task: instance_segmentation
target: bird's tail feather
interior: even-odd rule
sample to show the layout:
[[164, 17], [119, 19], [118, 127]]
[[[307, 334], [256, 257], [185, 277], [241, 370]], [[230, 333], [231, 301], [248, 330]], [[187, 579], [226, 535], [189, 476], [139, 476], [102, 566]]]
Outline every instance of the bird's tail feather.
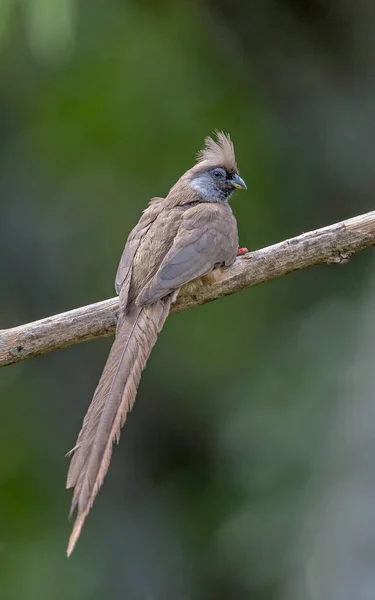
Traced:
[[73, 454], [67, 478], [67, 488], [74, 488], [71, 515], [77, 507], [77, 516], [69, 542], [67, 553], [68, 557], [73, 550], [81, 531], [86, 517], [101, 486], [110, 462], [113, 442], [119, 440], [121, 428], [134, 403], [141, 375], [159, 333], [169, 312], [171, 298], [165, 298], [150, 305], [142, 307], [132, 306], [125, 316], [120, 317], [114, 342], [92, 401], [84, 420]]

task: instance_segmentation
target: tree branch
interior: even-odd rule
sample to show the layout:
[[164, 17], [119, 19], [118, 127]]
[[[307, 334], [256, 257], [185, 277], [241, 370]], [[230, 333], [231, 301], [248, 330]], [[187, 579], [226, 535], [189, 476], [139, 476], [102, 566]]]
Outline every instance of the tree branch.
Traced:
[[[268, 281], [296, 270], [323, 263], [343, 263], [348, 261], [350, 255], [375, 245], [375, 210], [333, 225], [303, 234], [299, 236], [239, 257], [231, 267], [217, 270], [214, 280], [203, 278], [202, 285], [189, 290], [189, 285], [183, 288], [171, 310], [174, 313], [238, 292], [245, 288]], [[24, 325], [5, 330], [0, 330], [0, 366], [4, 366], [77, 343], [114, 334], [118, 310], [118, 298], [107, 300], [76, 309]]]

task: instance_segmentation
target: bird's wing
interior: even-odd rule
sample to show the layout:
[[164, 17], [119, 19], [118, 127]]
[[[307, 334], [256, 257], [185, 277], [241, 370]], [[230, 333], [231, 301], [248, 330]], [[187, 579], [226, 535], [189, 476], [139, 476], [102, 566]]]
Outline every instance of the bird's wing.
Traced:
[[236, 222], [230, 210], [226, 206], [203, 203], [186, 211], [184, 215], [173, 244], [163, 260], [157, 272], [141, 291], [136, 301], [140, 306], [152, 303], [159, 299], [164, 297], [187, 283], [206, 274], [219, 264], [231, 265], [236, 257], [238, 246], [238, 238]]
[[143, 213], [138, 223], [129, 234], [125, 247], [118, 266], [115, 282], [115, 289], [117, 294], [121, 293], [121, 303], [125, 305], [131, 278], [133, 260], [142, 239], [147, 232], [154, 221], [161, 211], [163, 198], [153, 198], [150, 202], [148, 207]]

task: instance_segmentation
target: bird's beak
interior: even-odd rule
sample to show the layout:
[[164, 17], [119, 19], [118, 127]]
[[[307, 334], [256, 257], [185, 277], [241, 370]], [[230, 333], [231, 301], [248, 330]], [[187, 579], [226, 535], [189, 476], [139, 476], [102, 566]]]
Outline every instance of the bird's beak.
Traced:
[[231, 180], [231, 183], [235, 188], [240, 189], [247, 190], [247, 187], [243, 179], [237, 174], [235, 174]]

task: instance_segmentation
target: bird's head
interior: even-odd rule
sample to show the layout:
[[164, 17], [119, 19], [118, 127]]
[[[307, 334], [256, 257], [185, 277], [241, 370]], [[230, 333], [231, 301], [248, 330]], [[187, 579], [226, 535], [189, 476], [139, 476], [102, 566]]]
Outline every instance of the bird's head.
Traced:
[[226, 136], [223, 132], [216, 132], [216, 141], [210, 137], [206, 138], [204, 147], [199, 153], [197, 159], [197, 164], [189, 171], [190, 185], [199, 195], [203, 201], [227, 201], [236, 189], [247, 189], [244, 181], [239, 175], [235, 157], [233, 144], [228, 133]]

